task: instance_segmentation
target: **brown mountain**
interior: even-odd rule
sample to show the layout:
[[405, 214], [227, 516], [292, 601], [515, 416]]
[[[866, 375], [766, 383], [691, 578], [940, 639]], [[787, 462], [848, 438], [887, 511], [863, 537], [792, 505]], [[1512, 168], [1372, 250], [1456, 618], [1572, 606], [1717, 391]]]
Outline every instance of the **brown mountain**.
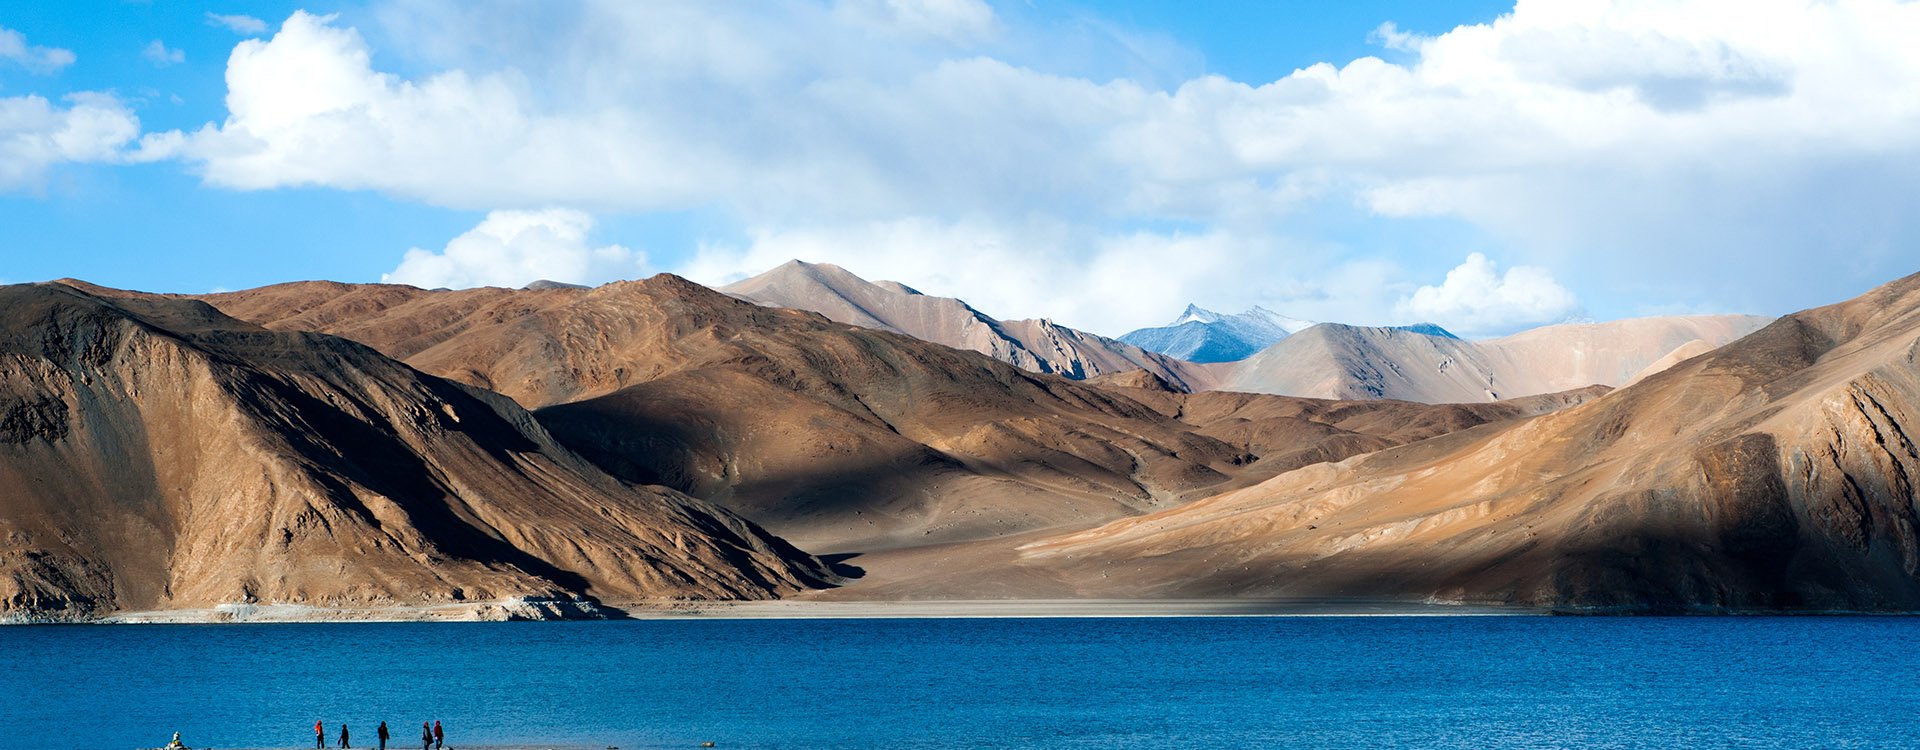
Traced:
[[515, 607], [551, 615], [593, 606], [592, 600], [766, 598], [818, 586], [829, 576], [823, 565], [733, 514], [668, 489], [636, 486], [612, 478], [559, 445], [524, 409], [500, 395], [420, 373], [350, 340], [312, 333], [271, 331], [227, 317], [204, 303], [103, 290], [75, 283], [0, 287], [0, 539], [0, 617], [87, 617], [115, 611], [206, 608], [236, 603], [325, 607], [379, 607], [531, 598]]
[[1854, 300], [1785, 317], [1758, 332], [1578, 407], [1526, 420], [1492, 424], [1335, 463], [1310, 465], [1248, 488], [1029, 546], [1020, 565], [1050, 570], [1084, 593], [1123, 591], [1148, 596], [1384, 597], [1569, 607], [1588, 610], [1920, 610], [1920, 492], [1920, 451], [1913, 440], [1920, 419], [1920, 274], [1888, 284]]
[[1029, 371], [1083, 379], [1133, 370], [1145, 370], [1186, 390], [1201, 390], [1213, 385], [1215, 370], [1059, 324], [1047, 319], [999, 321], [958, 299], [929, 296], [896, 281], [870, 282], [838, 266], [794, 260], [759, 275], [721, 288], [723, 292], [761, 305], [815, 311], [837, 322], [899, 333], [946, 346], [979, 352]]

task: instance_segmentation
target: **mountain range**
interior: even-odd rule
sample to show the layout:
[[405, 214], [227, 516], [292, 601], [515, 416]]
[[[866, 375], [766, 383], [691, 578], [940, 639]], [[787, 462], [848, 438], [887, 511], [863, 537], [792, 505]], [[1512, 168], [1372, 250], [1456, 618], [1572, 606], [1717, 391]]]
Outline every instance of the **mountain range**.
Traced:
[[1214, 389], [1332, 399], [1395, 399], [1427, 403], [1482, 402], [1557, 392], [1592, 385], [1622, 386], [1672, 353], [1710, 350], [1759, 329], [1771, 319], [1744, 315], [1667, 316], [1547, 326], [1496, 339], [1469, 342], [1431, 323], [1391, 327], [1362, 327], [1289, 318], [1258, 307], [1240, 315], [1223, 315], [1192, 305], [1170, 326], [1133, 331], [1116, 340], [1060, 326], [1048, 320], [998, 321], [961, 300], [923, 294], [897, 282], [869, 282], [838, 266], [794, 261], [720, 290], [758, 304], [815, 312], [842, 323], [905, 334], [926, 341], [978, 352], [1031, 371], [1085, 379], [1142, 369], [1183, 391]]
[[1569, 323], [1536, 328], [1497, 339], [1469, 340], [1420, 332], [1414, 329], [1321, 324], [1302, 331], [1217, 374], [1216, 387], [1227, 390], [1339, 399], [1385, 398], [1435, 403], [1484, 401], [1553, 392], [1593, 384], [1623, 386], [1637, 377], [1676, 353], [1708, 351], [1760, 329], [1771, 319], [1743, 314], [1637, 318], [1600, 323]]
[[1287, 317], [1257, 306], [1244, 313], [1227, 316], [1190, 304], [1177, 319], [1164, 327], [1139, 329], [1121, 336], [1120, 340], [1138, 347], [1195, 363], [1231, 362], [1244, 359], [1293, 334], [1312, 326], [1313, 322]]
[[840, 267], [795, 260], [753, 277], [722, 287], [721, 291], [757, 304], [813, 311], [837, 322], [900, 333], [950, 347], [975, 351], [1030, 371], [1082, 379], [1142, 368], [1184, 388], [1199, 389], [1210, 385], [1210, 376], [1191, 362], [1057, 324], [1047, 319], [1000, 321], [957, 299], [925, 295], [896, 281], [869, 282]]
[[[1555, 326], [1480, 343], [1402, 330], [1316, 324], [1242, 362], [1094, 370], [1092, 349], [1045, 360], [1003, 324], [953, 301], [803, 263], [728, 295], [669, 275], [590, 288], [427, 290], [395, 285], [300, 282], [204, 296], [151, 295], [68, 281], [0, 287], [0, 609], [6, 619], [83, 619], [152, 609], [230, 613], [289, 606], [317, 612], [456, 608], [473, 617], [595, 616], [664, 603], [724, 599], [1224, 598], [1465, 602], [1592, 611], [1920, 610], [1914, 429], [1920, 394], [1920, 274], [1856, 299], [1772, 321], [1724, 315]], [[1362, 399], [1311, 398], [1211, 388], [1235, 377], [1288, 389], [1357, 389]], [[815, 305], [826, 288], [840, 296], [840, 316], [751, 303], [752, 293]], [[960, 328], [990, 352], [922, 340]], [[1435, 405], [1391, 397], [1472, 395]], [[1289, 380], [1286, 363], [1317, 371]]]

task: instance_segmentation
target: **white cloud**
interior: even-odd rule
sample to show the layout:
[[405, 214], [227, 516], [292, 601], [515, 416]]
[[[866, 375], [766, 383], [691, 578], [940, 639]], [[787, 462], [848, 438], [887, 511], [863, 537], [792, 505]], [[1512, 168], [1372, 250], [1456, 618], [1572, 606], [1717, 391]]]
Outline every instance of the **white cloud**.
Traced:
[[408, 284], [424, 288], [493, 286], [518, 287], [541, 279], [568, 283], [593, 284], [641, 276], [647, 267], [644, 254], [615, 244], [595, 246], [588, 240], [595, 221], [583, 212], [563, 208], [531, 211], [492, 211], [473, 229], [453, 239], [438, 253], [418, 248], [408, 249], [398, 267], [381, 278], [386, 283]]
[[185, 51], [178, 49], [170, 49], [160, 40], [156, 39], [149, 42], [142, 50], [142, 57], [158, 67], [164, 67], [185, 62]]
[[1397, 25], [1390, 20], [1379, 25], [1369, 36], [1369, 40], [1377, 43], [1389, 49], [1400, 51], [1417, 51], [1421, 45], [1430, 41], [1431, 37], [1424, 36], [1399, 29]]
[[31, 72], [42, 74], [51, 74], [72, 64], [77, 60], [72, 50], [30, 45], [22, 33], [0, 26], [0, 61], [12, 62]]
[[123, 103], [108, 94], [85, 92], [67, 96], [67, 106], [63, 107], [37, 95], [0, 98], [0, 192], [38, 187], [50, 168], [61, 163], [116, 162], [127, 159], [124, 149], [139, 135], [139, 121]]
[[1574, 295], [1558, 283], [1546, 269], [1528, 266], [1515, 266], [1500, 274], [1495, 264], [1484, 255], [1476, 252], [1469, 255], [1463, 263], [1450, 271], [1439, 286], [1422, 286], [1401, 302], [1401, 309], [1412, 319], [1437, 323], [1458, 333], [1473, 335], [1508, 333], [1532, 326], [1563, 321], [1581, 311]]
[[[1302, 210], [1356, 203], [1385, 221], [1431, 216], [1468, 222], [1502, 244], [1501, 256], [1576, 280], [1591, 305], [1594, 290], [1628, 290], [1624, 305], [1677, 298], [1770, 313], [1840, 298], [1916, 266], [1920, 219], [1897, 198], [1920, 191], [1920, 6], [1896, 0], [1523, 0], [1498, 20], [1420, 37], [1382, 26], [1376, 37], [1405, 54], [1402, 65], [1371, 58], [1310, 66], [1271, 83], [1199, 77], [1167, 90], [1131, 79], [1057, 74], [1004, 55], [1005, 21], [976, 3], [790, 3], [747, 12], [726, 3], [588, 1], [559, 11], [488, 3], [404, 3], [386, 8], [418, 69], [440, 71], [406, 78], [377, 68], [365, 38], [331, 18], [295, 13], [272, 39], [243, 41], [228, 61], [229, 117], [198, 132], [150, 137], [147, 152], [191, 159], [213, 184], [247, 190], [308, 185], [370, 190], [451, 207], [569, 205], [605, 212], [708, 209], [751, 237], [852, 236], [919, 221], [973, 235], [1031, 236], [1037, 214], [1068, 228], [1078, 268], [1094, 268], [1139, 226], [1178, 221], [1194, 236], [1233, 236], [1240, 245], [1283, 246]], [[1278, 265], [1285, 277], [1367, 262], [1368, 251], [1345, 247], [1329, 259]], [[1811, 274], [1816, 251], [1849, 248], [1849, 262]], [[1015, 253], [1003, 275], [1039, 274], [1046, 262]], [[1129, 300], [1113, 297], [1099, 319], [1126, 320]], [[818, 260], [865, 257], [824, 246]]]
[[230, 15], [218, 14], [210, 11], [205, 14], [206, 20], [209, 25], [226, 28], [235, 33], [245, 35], [254, 35], [262, 33], [268, 28], [266, 22], [261, 19], [247, 15], [237, 14]]
[[981, 0], [837, 0], [834, 11], [845, 19], [879, 30], [925, 36], [960, 42], [976, 41], [989, 38], [998, 30], [998, 21], [991, 7]]

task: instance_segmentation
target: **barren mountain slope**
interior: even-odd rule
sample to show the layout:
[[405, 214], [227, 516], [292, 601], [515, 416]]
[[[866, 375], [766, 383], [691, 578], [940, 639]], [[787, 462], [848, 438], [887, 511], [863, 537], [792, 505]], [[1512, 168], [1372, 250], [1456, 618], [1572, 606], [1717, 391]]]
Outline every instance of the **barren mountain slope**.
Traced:
[[795, 260], [751, 278], [723, 287], [721, 291], [762, 305], [814, 311], [838, 322], [901, 333], [945, 346], [976, 351], [1027, 370], [1081, 379], [1136, 369], [1145, 369], [1191, 391], [1212, 386], [1210, 372], [1181, 360], [1145, 350], [1120, 341], [1061, 326], [1048, 319], [997, 321], [958, 299], [928, 296], [895, 281], [870, 282], [836, 265], [807, 263]]
[[1023, 564], [1060, 571], [1086, 591], [1126, 591], [1164, 595], [1404, 597], [1627, 610], [1920, 609], [1920, 512], [1915, 484], [1920, 458], [1912, 437], [1920, 424], [1920, 278], [1913, 275], [1845, 303], [1788, 316], [1754, 334], [1582, 406], [1528, 420], [1484, 426], [1337, 463], [1309, 466], [1249, 488], [1031, 546]]
[[1433, 403], [1479, 402], [1562, 391], [1593, 385], [1622, 386], [1648, 366], [1683, 345], [1696, 340], [1711, 346], [1723, 345], [1765, 325], [1768, 320], [1750, 315], [1646, 317], [1601, 323], [1546, 326], [1499, 339], [1468, 341], [1407, 330], [1324, 324], [1297, 333], [1237, 365], [1219, 377], [1218, 389], [1336, 399], [1388, 398]]
[[90, 293], [76, 283], [0, 287], [0, 539], [0, 615], [64, 618], [127, 610], [201, 608], [236, 602], [366, 607], [525, 597], [556, 599], [766, 598], [818, 585], [828, 576], [821, 563], [727, 512], [667, 489], [628, 486], [558, 446], [527, 412], [503, 397], [422, 374], [354, 342], [321, 334], [272, 332], [225, 316], [199, 302], [120, 293]]
[[1235, 446], [1259, 459], [1236, 474], [1233, 486], [1245, 486], [1309, 464], [1330, 461], [1436, 437], [1485, 424], [1540, 415], [1585, 403], [1608, 393], [1612, 389], [1598, 386], [1497, 402], [1468, 404], [1428, 404], [1380, 399], [1341, 401], [1219, 391], [1190, 394], [1149, 386], [1139, 390], [1110, 381], [1099, 383], [1195, 427], [1197, 432]]
[[1716, 347], [1702, 340], [1696, 339], [1681, 345], [1647, 366], [1622, 385], [1632, 385], [1687, 360], [1710, 352]]
[[277, 286], [207, 298], [232, 313], [277, 328], [313, 328], [353, 337], [430, 372], [499, 390], [530, 406], [550, 406], [540, 417], [563, 440], [629, 479], [667, 484], [734, 507], [803, 545], [828, 550], [900, 545], [1110, 519], [1159, 507], [1223, 481], [1249, 458], [1131, 400], [1064, 379], [1029, 373], [982, 356], [890, 333], [834, 323], [812, 313], [755, 306], [670, 275], [592, 289], [427, 291], [403, 287], [314, 283]]

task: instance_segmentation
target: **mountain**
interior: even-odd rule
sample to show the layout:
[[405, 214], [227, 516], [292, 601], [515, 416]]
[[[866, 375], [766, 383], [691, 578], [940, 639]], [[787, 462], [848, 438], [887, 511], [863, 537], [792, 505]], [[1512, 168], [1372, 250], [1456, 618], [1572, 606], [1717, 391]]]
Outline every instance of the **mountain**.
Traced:
[[1496, 339], [1471, 341], [1410, 329], [1319, 324], [1293, 335], [1220, 374], [1218, 389], [1338, 399], [1395, 399], [1436, 403], [1488, 401], [1567, 390], [1593, 384], [1621, 386], [1664, 356], [1688, 345], [1717, 347], [1761, 328], [1769, 319], [1754, 316], [1720, 315], [1656, 317], [1547, 326]]
[[675, 491], [620, 482], [560, 445], [531, 415], [506, 397], [418, 372], [355, 342], [316, 333], [272, 331], [228, 317], [202, 302], [113, 291], [72, 282], [0, 287], [0, 618], [76, 619], [123, 611], [286, 605], [324, 608], [471, 605], [477, 614], [539, 616], [590, 613], [607, 601], [770, 598], [824, 585], [831, 575], [823, 564], [729, 512]]
[[1235, 315], [1224, 315], [1190, 304], [1179, 318], [1166, 326], [1136, 330], [1120, 337], [1121, 341], [1144, 349], [1195, 363], [1212, 363], [1238, 361], [1272, 345], [1291, 334], [1310, 327], [1314, 323], [1280, 315], [1257, 306], [1247, 312]]
[[[273, 328], [319, 330], [353, 338], [428, 372], [499, 391], [531, 407], [556, 438], [621, 478], [665, 485], [723, 505], [812, 551], [874, 555], [887, 551], [979, 542], [1010, 553], [1018, 536], [1087, 526], [1174, 506], [1274, 471], [1271, 453], [1341, 457], [1411, 438], [1403, 435], [1380, 442], [1355, 437], [1391, 433], [1441, 407], [1386, 402], [1361, 408], [1400, 414], [1363, 427], [1331, 428], [1311, 416], [1273, 422], [1259, 442], [1194, 424], [1152, 392], [1124, 387], [1140, 383], [1181, 391], [1150, 371], [1127, 371], [1084, 382], [1026, 371], [976, 352], [960, 350], [881, 330], [832, 322], [814, 313], [758, 306], [669, 275], [590, 289], [426, 291], [402, 286], [304, 282], [205, 297], [229, 314]], [[862, 562], [870, 577], [892, 574], [880, 563]], [[1296, 401], [1260, 395], [1259, 403]]]
[[1920, 276], [1915, 274], [1840, 304], [1789, 315], [1739, 340], [1677, 364], [1581, 406], [1527, 419], [1486, 425], [1337, 462], [1303, 467], [1245, 489], [1027, 546], [1020, 564], [1052, 570], [1087, 595], [1190, 596], [1381, 598], [1532, 605], [1590, 611], [1917, 610], [1920, 602], [1920, 450], [1912, 437], [1920, 427]]
[[759, 275], [721, 288], [725, 293], [766, 306], [814, 311], [835, 321], [867, 328], [896, 332], [949, 347], [979, 352], [1029, 371], [1082, 379], [1141, 368], [1192, 391], [1211, 385], [1211, 374], [1189, 363], [1111, 339], [1059, 325], [1047, 319], [999, 321], [957, 299], [925, 295], [896, 281], [869, 282], [838, 266], [794, 260]]

